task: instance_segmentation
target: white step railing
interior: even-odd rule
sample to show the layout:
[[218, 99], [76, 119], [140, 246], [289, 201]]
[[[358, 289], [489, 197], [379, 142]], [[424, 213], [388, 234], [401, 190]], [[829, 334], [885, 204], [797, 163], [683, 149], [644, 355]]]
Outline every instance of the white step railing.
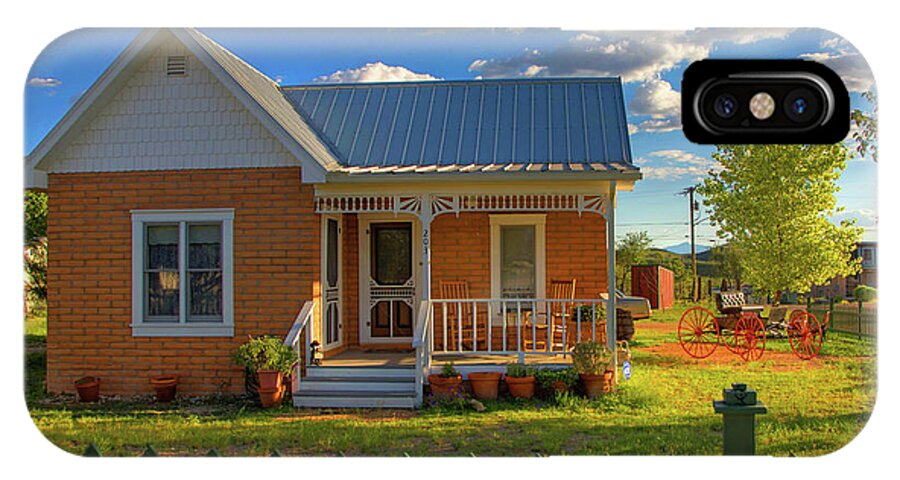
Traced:
[[607, 343], [607, 299], [434, 299], [421, 302], [412, 343], [416, 351], [416, 373], [417, 405], [421, 405], [425, 380], [430, 369], [433, 355], [516, 355], [519, 363], [525, 363], [525, 355], [567, 355], [577, 343], [590, 340]]
[[299, 382], [301, 375], [303, 365], [309, 365], [312, 360], [312, 351], [310, 346], [314, 339], [314, 326], [313, 317], [315, 312], [316, 300], [305, 301], [284, 340], [283, 344], [292, 348], [296, 351], [297, 364], [295, 368], [294, 376], [295, 382]]
[[416, 400], [415, 405], [417, 408], [421, 406], [423, 401], [424, 382], [431, 368], [433, 343], [433, 307], [429, 301], [422, 301], [419, 310], [416, 320], [416, 327], [413, 338], [412, 345], [416, 352], [415, 381]]

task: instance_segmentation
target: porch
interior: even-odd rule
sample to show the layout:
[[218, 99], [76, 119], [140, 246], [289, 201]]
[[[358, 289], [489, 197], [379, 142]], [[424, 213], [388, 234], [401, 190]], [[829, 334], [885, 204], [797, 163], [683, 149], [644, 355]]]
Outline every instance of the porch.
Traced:
[[[522, 363], [561, 366], [571, 364], [571, 349], [582, 340], [604, 341], [614, 351], [615, 303], [601, 298], [615, 279], [614, 216], [616, 182], [607, 180], [555, 186], [510, 183], [478, 185], [479, 192], [442, 193], [430, 185], [404, 185], [403, 190], [392, 194], [386, 185], [353, 185], [351, 190], [324, 185], [317, 189], [316, 210], [321, 219], [321, 296], [307, 303], [284, 342], [295, 347], [308, 375], [323, 376], [339, 385], [373, 393], [384, 387], [366, 379], [390, 377], [391, 389], [400, 376], [411, 382], [412, 392], [404, 390], [415, 407], [421, 404], [428, 375], [450, 361], [465, 375], [474, 370], [505, 370], [506, 363]], [[350, 390], [327, 390], [324, 380], [314, 388], [346, 397]], [[299, 377], [294, 396], [304, 391], [304, 379]]]
[[[341, 368], [354, 367], [416, 367], [415, 350], [411, 349], [406, 351], [382, 351], [354, 348], [345, 350], [321, 361], [321, 366]], [[432, 361], [432, 369], [436, 371], [441, 369], [446, 364], [452, 362], [456, 369], [464, 373], [472, 369], [488, 370], [503, 368], [510, 363], [517, 363], [519, 359], [517, 354], [488, 354], [470, 353], [465, 355], [445, 354], [433, 354]], [[571, 355], [556, 355], [552, 356], [542, 355], [525, 354], [524, 361], [528, 364], [543, 366], [559, 366], [571, 364]]]

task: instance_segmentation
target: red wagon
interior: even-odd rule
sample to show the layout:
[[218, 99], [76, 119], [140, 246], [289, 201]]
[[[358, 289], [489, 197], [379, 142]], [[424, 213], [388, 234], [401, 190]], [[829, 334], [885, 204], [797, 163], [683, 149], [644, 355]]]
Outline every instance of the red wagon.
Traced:
[[787, 307], [773, 308], [767, 318], [761, 316], [763, 305], [747, 305], [742, 291], [717, 293], [716, 298], [716, 306], [720, 316], [713, 315], [709, 310], [700, 306], [691, 307], [683, 313], [678, 325], [678, 337], [680, 345], [689, 356], [696, 358], [705, 358], [711, 355], [720, 344], [746, 361], [758, 360], [764, 352], [767, 338], [788, 338], [793, 353], [801, 359], [808, 360], [818, 355], [825, 335], [825, 328], [812, 313], [801, 310], [794, 310], [786, 321]]

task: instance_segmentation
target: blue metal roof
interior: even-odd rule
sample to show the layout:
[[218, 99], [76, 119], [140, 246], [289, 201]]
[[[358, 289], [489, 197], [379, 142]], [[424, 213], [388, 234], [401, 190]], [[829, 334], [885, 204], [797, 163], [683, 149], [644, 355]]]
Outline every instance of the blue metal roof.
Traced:
[[444, 81], [317, 85], [282, 87], [285, 97], [330, 147], [345, 171], [420, 171], [543, 170], [638, 170], [632, 164], [621, 83], [618, 78], [535, 79]]

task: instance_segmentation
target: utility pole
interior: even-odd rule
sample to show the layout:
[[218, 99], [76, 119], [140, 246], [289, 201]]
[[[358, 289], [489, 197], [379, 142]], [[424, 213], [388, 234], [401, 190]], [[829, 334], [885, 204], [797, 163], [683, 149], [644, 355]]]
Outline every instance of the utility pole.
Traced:
[[682, 195], [687, 195], [689, 199], [689, 217], [691, 250], [692, 270], [692, 301], [697, 302], [699, 298], [697, 263], [695, 239], [695, 219], [694, 212], [697, 208], [694, 199], [695, 186], [689, 186], [682, 193]]

